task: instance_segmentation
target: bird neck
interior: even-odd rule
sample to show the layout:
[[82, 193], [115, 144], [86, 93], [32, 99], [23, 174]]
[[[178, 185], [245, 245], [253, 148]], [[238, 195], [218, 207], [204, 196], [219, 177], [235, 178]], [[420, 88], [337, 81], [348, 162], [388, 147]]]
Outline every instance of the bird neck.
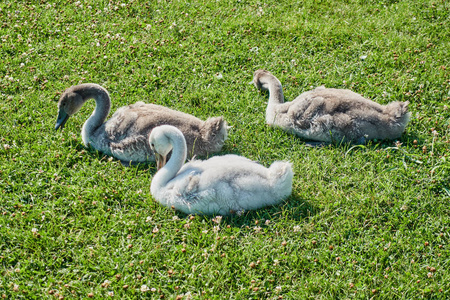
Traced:
[[83, 125], [82, 134], [82, 138], [85, 145], [89, 145], [89, 139], [94, 133], [104, 122], [110, 111], [111, 103], [109, 95], [107, 91], [103, 88], [97, 85], [88, 85], [81, 90], [76, 92], [80, 94], [84, 101], [86, 101], [90, 99], [94, 99], [96, 103], [96, 106], [92, 114]]
[[151, 194], [154, 195], [162, 188], [171, 180], [175, 177], [185, 162], [187, 155], [187, 149], [186, 142], [184, 137], [181, 133], [173, 131], [168, 132], [169, 141], [172, 146], [172, 154], [169, 160], [166, 165], [159, 170], [155, 175], [152, 180], [151, 187]]
[[281, 82], [280, 84], [279, 80], [274, 77], [267, 81], [267, 88], [269, 92], [269, 98], [268, 103], [266, 109], [266, 123], [271, 124], [275, 122], [276, 115], [275, 114], [275, 110], [276, 106], [281, 104], [284, 103], [284, 97]]
[[271, 80], [268, 85], [269, 95], [268, 105], [273, 105], [280, 104], [284, 103], [284, 97], [281, 83], [277, 80]]

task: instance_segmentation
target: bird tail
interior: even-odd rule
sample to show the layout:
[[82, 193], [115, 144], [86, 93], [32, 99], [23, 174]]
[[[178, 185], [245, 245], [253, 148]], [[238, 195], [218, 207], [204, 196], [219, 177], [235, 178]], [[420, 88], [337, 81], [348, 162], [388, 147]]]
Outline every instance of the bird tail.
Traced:
[[398, 126], [401, 127], [401, 131], [403, 131], [408, 123], [410, 119], [411, 114], [408, 110], [408, 107], [409, 101], [405, 101], [407, 102], [393, 102], [388, 104], [385, 108], [385, 112], [393, 118]]
[[398, 119], [404, 118], [406, 116], [409, 118], [410, 113], [408, 111], [408, 107], [409, 101], [404, 102], [400, 102], [396, 101], [397, 102], [393, 102], [386, 105], [385, 110], [386, 113], [395, 118]]
[[207, 149], [211, 152], [216, 152], [220, 150], [223, 146], [224, 142], [227, 138], [228, 132], [227, 134], [228, 127], [226, 121], [221, 117], [213, 117], [207, 119], [204, 124], [200, 130], [202, 136], [203, 136], [204, 140], [209, 142], [211, 146], [211, 149]]
[[277, 193], [279, 193], [279, 197], [283, 198], [287, 197], [291, 194], [292, 190], [292, 185], [293, 177], [294, 173], [292, 169], [292, 165], [290, 162], [280, 161], [276, 161], [269, 167], [270, 179], [271, 177], [271, 182]]

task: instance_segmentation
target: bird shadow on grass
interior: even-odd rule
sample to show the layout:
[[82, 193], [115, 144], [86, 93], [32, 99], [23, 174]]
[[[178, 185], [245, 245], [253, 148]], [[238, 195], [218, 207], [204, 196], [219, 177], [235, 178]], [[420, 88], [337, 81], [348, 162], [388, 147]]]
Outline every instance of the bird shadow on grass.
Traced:
[[296, 135], [295, 133], [289, 132], [278, 127], [277, 126], [267, 125], [269, 127], [280, 135], [291, 136], [298, 140], [299, 143], [312, 148], [327, 148], [340, 149], [347, 150], [352, 147], [365, 147], [371, 149], [377, 149], [390, 147], [394, 146], [398, 144], [406, 146], [416, 147], [426, 142], [426, 138], [418, 136], [415, 132], [411, 132], [405, 131], [400, 138], [391, 140], [388, 139], [384, 140], [379, 140], [377, 139], [360, 141], [354, 142], [346, 140], [333, 140], [329, 142], [316, 141], [303, 138]]
[[[76, 163], [81, 161], [85, 161], [90, 156], [89, 160], [96, 161], [100, 163], [103, 162], [107, 163], [115, 161], [121, 163], [122, 166], [126, 167], [130, 167], [137, 168], [138, 171], [146, 170], [150, 168], [155, 165], [155, 162], [151, 162], [151, 161], [143, 163], [141, 162], [125, 162], [120, 160], [116, 158], [105, 154], [95, 149], [90, 146], [87, 147], [75, 139], [64, 142], [63, 146], [67, 149], [70, 148], [76, 150], [80, 155], [68, 157], [68, 159], [66, 163], [69, 168]], [[156, 173], [156, 167], [155, 170]]]
[[312, 205], [310, 201], [300, 197], [299, 195], [294, 192], [294, 193], [281, 204], [270, 207], [245, 212], [241, 215], [231, 215], [224, 218], [222, 222], [228, 225], [236, 227], [249, 226], [255, 226], [255, 221], [259, 221], [257, 224], [261, 226], [267, 219], [271, 222], [276, 222], [288, 220], [299, 222], [303, 221], [313, 215], [317, 212], [317, 208]]
[[[305, 220], [317, 213], [317, 208], [311, 204], [309, 200], [305, 200], [298, 195], [294, 193], [281, 204], [241, 213], [235, 213], [222, 217], [221, 222], [222, 226], [229, 226], [237, 228], [249, 226], [247, 227], [258, 226], [263, 227], [268, 225], [267, 220], [271, 223], [276, 223], [280, 221], [292, 220], [290, 221], [300, 222]], [[212, 227], [215, 224], [213, 220], [220, 215], [200, 215], [199, 217], [211, 223]], [[192, 216], [175, 210], [174, 214], [180, 218], [188, 218]]]

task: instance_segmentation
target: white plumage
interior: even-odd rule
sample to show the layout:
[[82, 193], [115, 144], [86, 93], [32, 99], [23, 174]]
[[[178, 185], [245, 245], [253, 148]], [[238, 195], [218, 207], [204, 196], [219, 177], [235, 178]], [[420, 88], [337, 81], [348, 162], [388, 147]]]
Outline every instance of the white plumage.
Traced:
[[[196, 160], [184, 164], [186, 159], [186, 144], [183, 135], [177, 128], [167, 125], [163, 125], [152, 130], [149, 140], [151, 147], [155, 153], [158, 169], [151, 183], [151, 193], [156, 201], [165, 206], [174, 208], [187, 214], [222, 215], [256, 209], [280, 203], [291, 194], [292, 188], [293, 172], [290, 162], [276, 161], [268, 168], [261, 165], [244, 157], [234, 155], [216, 156], [204, 161]], [[165, 158], [172, 149], [172, 154], [166, 165]]]
[[269, 91], [269, 99], [266, 111], [266, 124], [277, 126], [300, 137], [311, 140], [326, 142], [336, 141], [338, 142], [345, 141], [361, 143], [371, 139], [395, 139], [400, 137], [405, 129], [410, 117], [408, 110], [408, 102], [393, 102], [386, 105], [381, 105], [347, 89], [336, 89], [321, 87], [303, 93], [290, 102], [284, 102], [282, 86], [279, 80], [269, 72], [264, 70], [257, 70], [254, 74], [253, 83], [259, 89]]
[[70, 116], [78, 112], [84, 103], [90, 99], [95, 99], [96, 105], [94, 112], [83, 125], [82, 132], [82, 138], [85, 145], [90, 145], [99, 151], [117, 158], [125, 164], [151, 161], [155, 160], [148, 142], [148, 136], [154, 127], [165, 124], [173, 125], [180, 129], [186, 137], [188, 149], [188, 157], [201, 156], [220, 151], [227, 136], [227, 126], [222, 117], [209, 118], [206, 122], [188, 114], [157, 105], [140, 102], [119, 108], [108, 121], [104, 122], [109, 113], [111, 104], [109, 94], [104, 88], [96, 84], [88, 83], [70, 87], [61, 95], [58, 105], [59, 111], [55, 129], [62, 128]]

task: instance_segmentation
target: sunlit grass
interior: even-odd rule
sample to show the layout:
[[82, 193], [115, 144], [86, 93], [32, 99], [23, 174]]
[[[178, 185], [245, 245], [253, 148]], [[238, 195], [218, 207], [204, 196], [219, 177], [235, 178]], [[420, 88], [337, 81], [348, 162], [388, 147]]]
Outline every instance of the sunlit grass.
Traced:
[[[75, 1], [4, 1], [0, 2], [0, 133], [0, 295], [7, 299], [107, 298], [130, 299], [142, 298], [259, 299], [436, 298], [450, 298], [449, 254], [450, 145], [449, 6], [446, 1], [264, 1]], [[96, 82], [110, 91], [113, 112], [120, 106], [139, 101], [163, 105], [204, 118], [222, 115], [232, 127], [223, 152], [244, 155], [267, 166], [275, 160], [290, 160], [295, 170], [293, 195], [282, 205], [222, 219], [183, 215], [154, 203], [148, 190], [155, 171], [154, 165], [125, 168], [120, 163], [81, 145], [81, 126], [95, 108], [92, 100], [59, 132], [55, 132], [56, 102], [64, 88], [83, 82]], [[318, 85], [351, 89], [380, 103], [409, 100], [412, 120], [401, 140], [373, 142], [363, 146], [333, 145], [320, 148], [307, 147], [304, 141], [263, 124], [267, 96], [249, 84], [255, 69], [266, 68], [281, 80], [287, 101]]]

